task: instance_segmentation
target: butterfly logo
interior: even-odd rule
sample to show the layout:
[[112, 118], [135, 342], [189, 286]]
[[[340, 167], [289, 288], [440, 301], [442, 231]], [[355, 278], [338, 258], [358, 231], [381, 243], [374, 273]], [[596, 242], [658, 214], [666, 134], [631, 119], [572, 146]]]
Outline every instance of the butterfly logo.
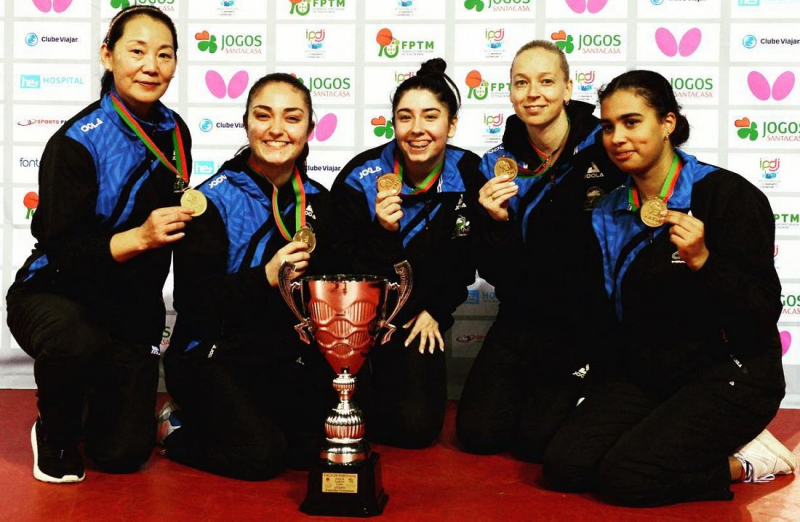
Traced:
[[320, 142], [328, 140], [333, 134], [337, 126], [338, 120], [336, 115], [332, 113], [328, 113], [319, 120], [312, 131], [309, 137], [309, 142], [315, 139]]
[[588, 13], [594, 14], [602, 10], [608, 2], [608, 0], [566, 0], [567, 6], [575, 13], [581, 14], [588, 9]]
[[779, 75], [771, 87], [769, 82], [764, 75], [757, 71], [752, 71], [748, 74], [747, 81], [750, 90], [753, 95], [760, 100], [765, 101], [771, 97], [776, 101], [780, 101], [786, 98], [791, 92], [795, 84], [795, 75], [790, 71], [786, 71]]
[[205, 76], [205, 82], [209, 92], [217, 98], [221, 99], [227, 96], [233, 99], [237, 98], [246, 90], [249, 80], [249, 76], [247, 72], [243, 70], [235, 73], [227, 84], [223, 78], [217, 71], [209, 70]]
[[692, 28], [683, 35], [678, 43], [674, 35], [667, 29], [662, 27], [656, 30], [655, 36], [656, 44], [663, 54], [667, 56], [672, 57], [679, 53], [683, 57], [687, 57], [693, 54], [701, 44], [702, 34], [699, 28]]
[[70, 7], [72, 0], [33, 0], [34, 6], [40, 11], [44, 13], [50, 12], [51, 8], [55, 13], [62, 13]]

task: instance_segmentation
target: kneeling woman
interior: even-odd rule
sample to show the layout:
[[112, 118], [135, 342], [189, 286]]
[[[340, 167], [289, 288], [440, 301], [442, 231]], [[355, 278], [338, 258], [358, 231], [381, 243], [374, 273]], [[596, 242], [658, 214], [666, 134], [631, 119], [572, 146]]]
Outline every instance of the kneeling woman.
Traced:
[[[393, 276], [392, 264], [405, 259], [412, 265], [414, 285], [411, 295], [395, 321], [410, 333], [396, 332], [388, 344], [375, 347], [370, 356], [371, 372], [362, 370], [362, 382], [357, 399], [367, 415], [367, 436], [372, 440], [401, 447], [418, 448], [430, 445], [438, 435], [443, 423], [447, 395], [443, 334], [453, 324], [452, 313], [467, 297], [466, 287], [474, 281], [475, 267], [470, 261], [470, 229], [475, 220], [479, 182], [479, 156], [446, 143], [455, 134], [460, 98], [456, 86], [444, 73], [446, 65], [442, 59], [433, 59], [423, 64], [417, 75], [400, 84], [393, 95], [392, 108], [396, 139], [357, 156], [344, 167], [331, 189], [336, 205], [336, 250], [340, 265], [346, 270]], [[419, 337], [419, 351], [411, 346]]]
[[[277, 289], [279, 267], [284, 259], [297, 265], [296, 277], [317, 266], [326, 242], [324, 224], [329, 211], [327, 190], [306, 176], [307, 141], [313, 128], [311, 97], [307, 88], [290, 75], [276, 73], [260, 78], [249, 91], [244, 123], [250, 145], [222, 166], [216, 176], [198, 188], [207, 200], [207, 210], [188, 228], [183, 246], [175, 255], [175, 307], [179, 314], [173, 339], [165, 359], [167, 388], [181, 410], [171, 415], [172, 405], [162, 411], [164, 445], [169, 458], [192, 467], [232, 477], [259, 481], [273, 476], [285, 467], [304, 468], [314, 459], [320, 448], [323, 422], [332, 396], [330, 369], [319, 352], [301, 343], [292, 327], [297, 322]], [[292, 240], [294, 234], [303, 226], [314, 229], [319, 247]]]
[[544, 474], [552, 486], [567, 491], [598, 491], [616, 504], [651, 506], [697, 500], [721, 500], [733, 498], [728, 486], [734, 481], [760, 482], [778, 474], [792, 473], [797, 464], [792, 454], [764, 429], [778, 410], [785, 386], [776, 323], [780, 313], [780, 284], [773, 263], [774, 219], [766, 196], [739, 175], [702, 162], [676, 148], [688, 139], [689, 128], [667, 79], [652, 71], [632, 71], [619, 76], [600, 92], [604, 148], [617, 166], [630, 175], [628, 183], [610, 194], [593, 212], [593, 225], [602, 250], [606, 290], [613, 303], [619, 323], [616, 363], [607, 366], [619, 370], [590, 385], [585, 398], [552, 441], [545, 454]]

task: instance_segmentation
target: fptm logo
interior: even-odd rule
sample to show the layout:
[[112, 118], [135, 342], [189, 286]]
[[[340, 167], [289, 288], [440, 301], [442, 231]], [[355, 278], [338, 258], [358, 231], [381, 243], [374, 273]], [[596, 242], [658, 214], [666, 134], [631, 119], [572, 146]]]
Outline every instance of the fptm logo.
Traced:
[[72, 3], [72, 0], [33, 0], [33, 4], [40, 12], [47, 13], [52, 10], [56, 13], [61, 13], [65, 11], [69, 8]]
[[786, 98], [791, 92], [795, 84], [795, 75], [790, 71], [785, 71], [776, 78], [775, 82], [771, 85], [764, 75], [757, 71], [751, 71], [748, 75], [747, 80], [748, 86], [752, 94], [758, 99], [764, 101], [768, 100], [770, 96], [776, 101], [780, 101]]
[[380, 47], [378, 56], [384, 56], [388, 58], [393, 58], [397, 57], [401, 49], [412, 52], [431, 51], [435, 50], [435, 42], [431, 40], [399, 40], [393, 36], [392, 31], [387, 28], [381, 28], [376, 35], [376, 41]]
[[38, 207], [39, 201], [39, 195], [35, 192], [28, 192], [23, 199], [23, 204], [27, 210], [25, 219], [30, 219], [35, 212]]
[[247, 72], [243, 70], [236, 72], [227, 84], [219, 72], [212, 70], [208, 70], [205, 76], [205, 83], [210, 93], [217, 98], [222, 100], [226, 95], [232, 99], [236, 99], [246, 90], [249, 80], [249, 76]]
[[375, 136], [380, 137], [384, 137], [388, 140], [392, 138], [394, 135], [393, 125], [391, 120], [387, 121], [383, 115], [378, 117], [372, 118], [370, 122], [373, 127], [373, 132]]
[[313, 7], [326, 9], [337, 8], [344, 8], [346, 4], [346, 0], [289, 0], [292, 5], [289, 12], [290, 15], [307, 16]]
[[509, 82], [489, 82], [483, 79], [481, 73], [477, 70], [472, 70], [467, 75], [465, 79], [465, 83], [469, 89], [467, 99], [485, 100], [491, 92], [508, 93], [510, 88]]
[[575, 13], [581, 14], [588, 10], [591, 15], [599, 12], [605, 7], [609, 0], [565, 0], [568, 7]]
[[664, 27], [661, 27], [656, 30], [655, 37], [656, 44], [661, 52], [668, 57], [674, 57], [677, 53], [683, 57], [687, 57], [693, 54], [698, 48], [702, 39], [702, 34], [699, 28], [693, 28], [684, 33], [679, 42], [676, 39], [672, 32]]

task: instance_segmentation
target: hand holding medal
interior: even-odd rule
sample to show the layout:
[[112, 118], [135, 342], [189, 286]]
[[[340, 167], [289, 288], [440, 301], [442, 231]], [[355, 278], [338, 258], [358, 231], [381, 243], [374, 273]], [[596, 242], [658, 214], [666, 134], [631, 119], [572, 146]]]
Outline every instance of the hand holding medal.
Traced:
[[486, 210], [489, 215], [496, 221], [507, 221], [510, 217], [507, 209], [509, 200], [518, 193], [518, 186], [514, 181], [519, 171], [516, 161], [509, 157], [500, 157], [495, 164], [494, 171], [495, 177], [482, 186], [479, 192], [479, 202]]
[[691, 215], [691, 210], [688, 214], [673, 210], [666, 210], [661, 212], [662, 223], [672, 225], [669, 230], [671, 242], [677, 246], [679, 256], [693, 272], [703, 267], [710, 254], [705, 242], [704, 223]]

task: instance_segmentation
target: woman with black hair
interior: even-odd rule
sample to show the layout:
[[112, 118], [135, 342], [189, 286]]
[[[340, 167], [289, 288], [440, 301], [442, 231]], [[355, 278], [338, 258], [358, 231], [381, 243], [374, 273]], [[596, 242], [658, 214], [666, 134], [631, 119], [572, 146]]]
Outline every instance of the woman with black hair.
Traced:
[[[86, 475], [77, 444], [84, 433], [86, 453], [101, 470], [116, 473], [136, 472], [151, 454], [155, 432], [154, 413], [158, 380], [159, 347], [166, 315], [161, 291], [170, 268], [171, 244], [183, 238], [185, 224], [192, 219], [193, 210], [178, 205], [191, 171], [191, 138], [182, 118], [159, 102], [176, 70], [177, 35], [172, 20], [155, 7], [137, 6], [119, 12], [111, 21], [100, 52], [105, 71], [100, 98], [64, 124], [46, 144], [39, 172], [40, 204], [32, 220], [31, 231], [38, 241], [32, 255], [20, 270], [7, 296], [9, 328], [25, 352], [35, 358], [34, 373], [38, 388], [38, 418], [30, 434], [34, 455], [33, 477], [44, 482], [63, 483], [82, 481]], [[81, 423], [88, 392], [86, 422]]]
[[274, 73], [260, 78], [250, 89], [243, 121], [250, 144], [221, 166], [217, 174], [197, 188], [208, 208], [187, 227], [186, 237], [175, 253], [175, 307], [179, 314], [171, 342], [164, 359], [166, 385], [176, 403], [167, 403], [160, 414], [159, 437], [169, 459], [199, 469], [244, 480], [266, 480], [288, 467], [306, 469], [318, 456], [324, 420], [334, 394], [330, 385], [333, 374], [320, 352], [300, 342], [293, 327], [297, 322], [278, 291], [278, 271], [283, 260], [295, 264], [294, 278], [319, 269], [331, 244], [325, 226], [329, 221], [329, 201], [326, 189], [306, 176], [307, 141], [314, 127], [311, 97], [308, 88], [290, 74]]
[[777, 322], [780, 312], [780, 283], [773, 264], [774, 220], [767, 197], [741, 176], [701, 161], [677, 148], [689, 138], [689, 128], [667, 79], [653, 71], [631, 71], [614, 78], [600, 93], [602, 142], [612, 161], [630, 176], [626, 184], [610, 194], [593, 212], [593, 227], [601, 249], [606, 293], [613, 304], [619, 326], [614, 352], [602, 356], [614, 362], [590, 385], [585, 398], [553, 439], [545, 455], [544, 474], [551, 486], [564, 491], [597, 491], [616, 504], [654, 506], [688, 501], [732, 499], [729, 486], [732, 481], [761, 482], [795, 471], [797, 459], [764, 428], [776, 413], [785, 389]]
[[413, 271], [413, 291], [396, 319], [409, 333], [397, 332], [386, 345], [376, 346], [370, 354], [371, 373], [366, 367], [361, 373], [363, 384], [359, 384], [359, 402], [367, 415], [368, 436], [371, 440], [400, 447], [421, 448], [430, 445], [437, 437], [442, 427], [447, 396], [443, 333], [453, 325], [453, 311], [467, 296], [466, 287], [474, 281], [475, 268], [471, 261], [471, 230], [476, 218], [479, 158], [473, 153], [447, 144], [447, 140], [455, 135], [460, 99], [457, 87], [445, 73], [446, 63], [438, 58], [425, 62], [416, 75], [399, 84], [392, 98], [392, 108], [395, 140], [359, 154], [342, 169], [331, 190], [336, 209], [332, 220], [336, 228], [336, 253], [341, 268], [353, 272], [393, 276], [393, 264], [408, 259]]

